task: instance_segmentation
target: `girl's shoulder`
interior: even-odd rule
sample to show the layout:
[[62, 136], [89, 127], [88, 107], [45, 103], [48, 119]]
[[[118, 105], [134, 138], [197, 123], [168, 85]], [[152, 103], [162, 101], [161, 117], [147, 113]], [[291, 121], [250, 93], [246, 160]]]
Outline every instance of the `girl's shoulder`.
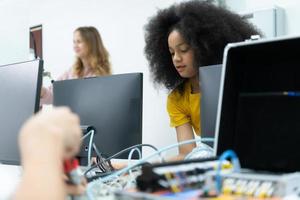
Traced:
[[168, 98], [174, 100], [179, 101], [185, 99], [187, 94], [189, 94], [189, 89], [190, 87], [188, 82], [186, 82], [182, 83], [182, 84], [178, 86], [169, 93]]

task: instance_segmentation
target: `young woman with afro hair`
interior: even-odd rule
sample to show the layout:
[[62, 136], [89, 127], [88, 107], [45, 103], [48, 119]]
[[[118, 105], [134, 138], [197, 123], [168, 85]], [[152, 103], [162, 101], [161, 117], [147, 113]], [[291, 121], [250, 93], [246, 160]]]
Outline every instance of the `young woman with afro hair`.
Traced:
[[[200, 103], [201, 93], [199, 85], [198, 67], [222, 63], [224, 47], [229, 43], [238, 42], [248, 39], [253, 35], [260, 35], [259, 31], [252, 25], [238, 15], [232, 12], [208, 2], [194, 0], [172, 5], [165, 9], [159, 10], [156, 15], [150, 18], [149, 22], [145, 27], [145, 55], [149, 62], [150, 70], [154, 83], [162, 85], [170, 91], [167, 101], [167, 109], [170, 119], [170, 125], [176, 129], [177, 137], [178, 142], [195, 138], [194, 134], [201, 136], [200, 117]], [[195, 148], [196, 143], [184, 145], [179, 148], [179, 154], [177, 158], [181, 159]]]

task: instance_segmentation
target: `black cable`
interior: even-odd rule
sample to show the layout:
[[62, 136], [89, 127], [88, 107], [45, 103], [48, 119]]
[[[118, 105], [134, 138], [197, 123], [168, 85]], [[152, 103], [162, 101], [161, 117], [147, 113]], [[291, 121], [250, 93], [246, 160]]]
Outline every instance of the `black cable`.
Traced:
[[101, 159], [97, 156], [96, 161], [96, 163], [99, 169], [100, 169], [104, 172], [106, 172], [106, 169], [104, 165], [103, 164], [103, 160], [99, 160]]
[[[98, 167], [101, 171], [106, 172], [102, 164], [106, 162], [108, 162], [109, 166], [113, 169], [114, 169], [111, 164], [111, 162], [110, 160], [119, 156], [124, 153], [129, 151], [135, 148], [140, 147], [147, 146], [152, 148], [157, 151], [159, 150], [154, 146], [150, 144], [140, 144], [134, 145], [125, 149], [124, 149], [117, 153], [101, 161], [97, 159], [99, 158], [103, 158], [102, 155], [104, 154], [101, 154], [95, 144], [93, 144], [93, 147], [97, 155], [96, 161], [97, 163], [85, 172], [84, 175], [85, 175], [89, 172], [94, 169], [98, 166]], [[166, 162], [165, 161], [161, 155], [161, 157], [164, 162]], [[158, 154], [160, 155], [162, 154]]]
[[[113, 171], [115, 170], [112, 165], [109, 159], [108, 162], [105, 157], [108, 157], [105, 154], [101, 153], [100, 152], [95, 144], [93, 142], [93, 147], [97, 155], [97, 157], [96, 162], [99, 163], [100, 163], [100, 164], [105, 170], [106, 171]], [[103, 159], [104, 157], [104, 161]], [[98, 160], [99, 158], [99, 162]]]
[[[105, 155], [100, 153], [96, 145], [93, 142], [93, 148], [97, 156], [96, 159], [96, 164], [92, 166], [87, 170], [84, 172], [84, 176], [88, 175], [86, 174], [88, 173], [94, 169], [98, 167], [102, 173], [110, 172], [115, 170], [111, 164], [111, 161], [109, 160], [107, 161], [104, 160], [107, 159], [102, 156], [102, 155], [106, 156]], [[106, 165], [105, 161], [106, 162], [108, 163]]]
[[96, 164], [92, 166], [90, 168], [84, 172], [84, 176], [86, 176], [88, 172], [89, 172], [98, 167], [98, 165]]

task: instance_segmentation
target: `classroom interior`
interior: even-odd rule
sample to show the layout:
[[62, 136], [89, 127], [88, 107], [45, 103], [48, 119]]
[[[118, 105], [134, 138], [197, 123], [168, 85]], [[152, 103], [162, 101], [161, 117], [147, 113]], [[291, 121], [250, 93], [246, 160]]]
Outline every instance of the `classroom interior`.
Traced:
[[[214, 132], [200, 137], [196, 136], [194, 142], [204, 143], [203, 149], [183, 161], [164, 162], [164, 159], [178, 154], [176, 130], [170, 126], [169, 118], [166, 107], [169, 91], [153, 83], [144, 52], [145, 43], [144, 36], [145, 25], [156, 12], [182, 0], [126, 0], [85, 0], [42, 1], [32, 0], [0, 0], [0, 77], [1, 99], [0, 122], [4, 128], [1, 133], [0, 150], [0, 178], [6, 182], [0, 188], [0, 199], [10, 199], [22, 177], [22, 169], [17, 144], [19, 125], [14, 128], [13, 135], [8, 135], [15, 123], [7, 124], [4, 119], [7, 115], [20, 117], [19, 122], [24, 121], [23, 116], [32, 115], [40, 109], [39, 94], [41, 87], [55, 87], [54, 106], [67, 105], [82, 117], [81, 129], [86, 136], [79, 154], [85, 175], [91, 173], [91, 158], [103, 153], [108, 158], [129, 147], [136, 145], [113, 161], [127, 163], [121, 169], [114, 171], [108, 170], [106, 165], [100, 167], [106, 174], [90, 177], [84, 199], [200, 199], [205, 197], [222, 199], [227, 198], [235, 199], [236, 195], [259, 198], [300, 199], [300, 165], [297, 150], [300, 129], [297, 120], [300, 102], [296, 102], [300, 95], [300, 82], [296, 79], [300, 62], [297, 48], [300, 43], [300, 3], [296, 0], [211, 0], [215, 5], [226, 8], [242, 16], [257, 27], [264, 34], [262, 38], [253, 37], [246, 41], [228, 45], [224, 50], [223, 63], [200, 71], [200, 76], [214, 78], [201, 83], [207, 98], [201, 97], [204, 105], [202, 127]], [[54, 81], [74, 63], [73, 39], [73, 31], [80, 26], [93, 26], [97, 28], [109, 53], [113, 75], [107, 77], [64, 81]], [[25, 87], [18, 93], [7, 93], [15, 87]], [[51, 110], [54, 105], [43, 105], [43, 110]], [[6, 141], [12, 139], [16, 145], [9, 146]], [[179, 171], [193, 171], [189, 174], [182, 175]], [[214, 196], [220, 187], [222, 196]], [[234, 171], [241, 166], [246, 172]], [[167, 188], [169, 193], [156, 192]], [[156, 164], [139, 166], [145, 163], [153, 162]], [[227, 149], [234, 149], [236, 153], [230, 151], [226, 153]], [[69, 100], [71, 96], [76, 97], [74, 101]], [[245, 135], [236, 135], [240, 131]], [[273, 163], [279, 157], [280, 162]], [[10, 88], [6, 83], [13, 83]], [[110, 86], [100, 88], [99, 85]], [[91, 142], [94, 138], [95, 146]], [[95, 90], [101, 91], [95, 94]]]

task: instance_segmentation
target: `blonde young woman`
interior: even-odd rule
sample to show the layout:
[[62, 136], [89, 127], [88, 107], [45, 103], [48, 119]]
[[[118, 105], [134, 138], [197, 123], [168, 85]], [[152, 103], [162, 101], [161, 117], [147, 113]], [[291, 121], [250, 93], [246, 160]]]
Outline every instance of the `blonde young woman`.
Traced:
[[[71, 68], [60, 76], [57, 80], [62, 80], [82, 78], [88, 77], [103, 76], [111, 74], [111, 67], [109, 59], [109, 54], [105, 47], [103, 43], [100, 35], [98, 31], [95, 27], [79, 27], [74, 31], [73, 42], [73, 47], [76, 57], [75, 62]], [[41, 93], [41, 104], [51, 104], [53, 100], [53, 96], [52, 87], [47, 88], [43, 87]]]

